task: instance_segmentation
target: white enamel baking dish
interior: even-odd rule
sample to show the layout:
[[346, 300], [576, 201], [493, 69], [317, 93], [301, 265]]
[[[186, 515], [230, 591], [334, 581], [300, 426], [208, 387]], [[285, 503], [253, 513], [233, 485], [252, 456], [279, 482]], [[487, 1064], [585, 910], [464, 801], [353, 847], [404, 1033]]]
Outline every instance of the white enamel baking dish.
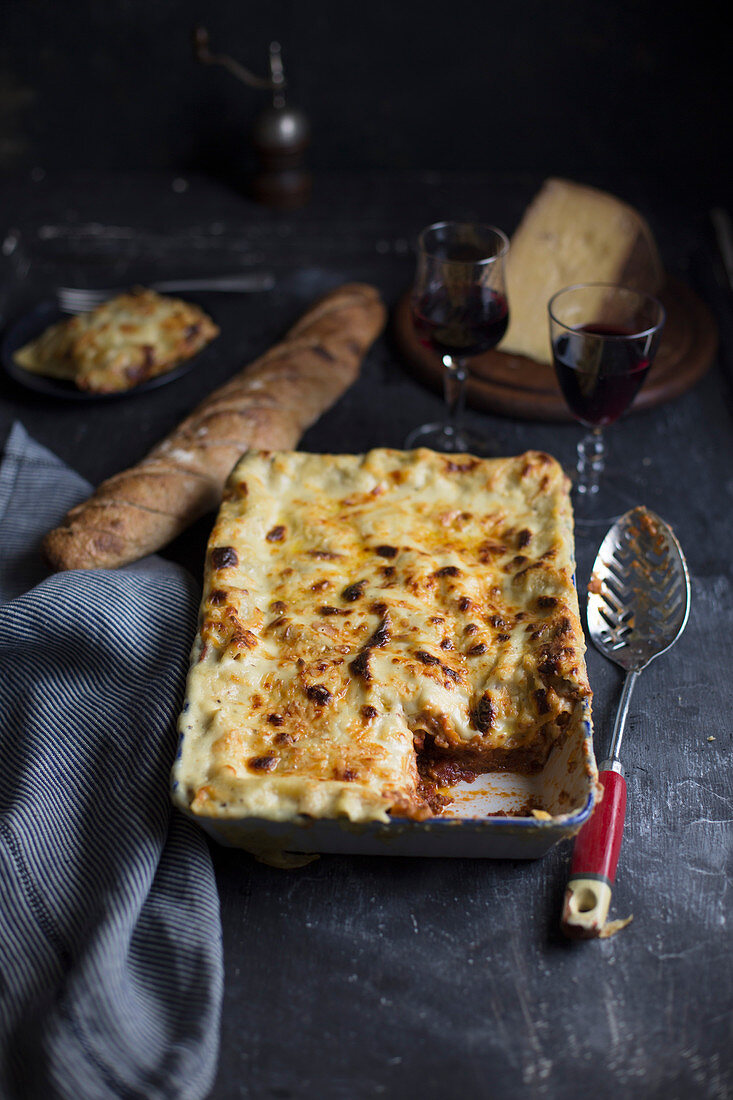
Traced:
[[[592, 813], [597, 797], [597, 771], [593, 752], [590, 702], [578, 703], [564, 741], [553, 750], [542, 772], [530, 777], [508, 772], [481, 774], [473, 784], [460, 783], [453, 788], [454, 800], [443, 816], [419, 822], [397, 817], [388, 823], [352, 823], [345, 819], [311, 819], [302, 817], [287, 823], [252, 818], [218, 819], [189, 814], [213, 839], [227, 846], [245, 849], [264, 861], [279, 865], [296, 866], [316, 854], [339, 854], [444, 857], [531, 859], [544, 855], [556, 842], [575, 835]], [[532, 815], [529, 807], [542, 808], [539, 816]]]

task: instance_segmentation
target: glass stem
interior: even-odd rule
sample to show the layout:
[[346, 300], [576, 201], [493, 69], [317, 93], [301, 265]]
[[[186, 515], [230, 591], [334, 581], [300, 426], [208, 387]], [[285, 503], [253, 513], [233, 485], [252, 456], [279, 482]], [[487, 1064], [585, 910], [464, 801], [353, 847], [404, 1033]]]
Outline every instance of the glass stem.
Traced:
[[599, 492], [599, 481], [604, 469], [606, 452], [605, 443], [601, 427], [595, 427], [583, 437], [577, 446], [577, 478], [576, 491], [583, 495], [591, 495]]
[[448, 417], [446, 427], [446, 432], [456, 437], [460, 436], [463, 423], [463, 417], [465, 406], [465, 385], [468, 373], [465, 363], [462, 359], [448, 355], [444, 355], [442, 361], [444, 370], [443, 374], [444, 396], [448, 411]]

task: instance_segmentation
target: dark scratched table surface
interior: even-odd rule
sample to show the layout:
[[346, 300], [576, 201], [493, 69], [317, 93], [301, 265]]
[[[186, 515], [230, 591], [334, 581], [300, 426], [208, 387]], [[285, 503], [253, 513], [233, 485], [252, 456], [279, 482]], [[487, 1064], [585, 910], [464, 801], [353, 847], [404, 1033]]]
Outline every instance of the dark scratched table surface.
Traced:
[[[705, 208], [669, 205], [636, 180], [622, 193], [649, 217], [669, 271], [692, 286], [710, 306], [720, 329], [720, 352], [711, 370], [691, 391], [671, 403], [625, 418], [607, 433], [612, 458], [639, 479], [640, 498], [673, 525], [686, 552], [693, 581], [689, 627], [673, 651], [651, 665], [637, 684], [624, 745], [630, 805], [611, 915], [635, 917], [614, 939], [579, 944], [564, 941], [557, 923], [572, 848], [564, 843], [537, 862], [325, 857], [298, 871], [272, 870], [240, 852], [212, 847], [221, 899], [226, 973], [220, 1064], [213, 1100], [431, 1098], [729, 1097], [733, 1095], [732, 865], [733, 785], [731, 781], [733, 454], [733, 298], [722, 279]], [[316, 295], [348, 279], [373, 282], [392, 305], [411, 279], [413, 237], [424, 224], [443, 218], [476, 218], [513, 230], [541, 177], [423, 173], [318, 177], [310, 205], [289, 214], [264, 210], [213, 179], [184, 175], [54, 176], [35, 171], [33, 177], [0, 184], [3, 278], [0, 295], [4, 324], [47, 295], [57, 282], [108, 285], [171, 276], [268, 269], [277, 279], [272, 292], [204, 300], [223, 329], [206, 367], [149, 394], [85, 406], [34, 396], [0, 377], [0, 440], [14, 419], [94, 483], [135, 461], [208, 391], [273, 343]], [[302, 440], [305, 450], [358, 451], [377, 445], [401, 446], [408, 429], [441, 413], [440, 398], [410, 377], [388, 332], [371, 350], [358, 383]], [[580, 428], [470, 413], [470, 420], [493, 435], [499, 455], [540, 447], [570, 465]], [[622, 675], [591, 649], [587, 657], [595, 699], [596, 751], [603, 754]], [[164, 551], [200, 576], [209, 517]], [[579, 586], [582, 592], [599, 539], [578, 538]]]

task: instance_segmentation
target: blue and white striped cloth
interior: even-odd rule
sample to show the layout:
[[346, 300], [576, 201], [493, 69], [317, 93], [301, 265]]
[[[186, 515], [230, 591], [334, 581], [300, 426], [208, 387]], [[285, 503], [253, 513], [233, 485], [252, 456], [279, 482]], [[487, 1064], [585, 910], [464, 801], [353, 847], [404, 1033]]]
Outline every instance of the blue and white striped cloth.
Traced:
[[222, 984], [221, 930], [215, 881], [207, 845], [197, 828], [169, 807], [168, 777], [175, 746], [175, 717], [180, 703], [198, 601], [195, 584], [182, 569], [153, 557], [119, 571], [73, 572], [49, 576], [38, 551], [43, 534], [90, 491], [86, 483], [15, 424], [0, 467], [0, 1097], [44, 1098], [200, 1098], [209, 1092], [216, 1068]]

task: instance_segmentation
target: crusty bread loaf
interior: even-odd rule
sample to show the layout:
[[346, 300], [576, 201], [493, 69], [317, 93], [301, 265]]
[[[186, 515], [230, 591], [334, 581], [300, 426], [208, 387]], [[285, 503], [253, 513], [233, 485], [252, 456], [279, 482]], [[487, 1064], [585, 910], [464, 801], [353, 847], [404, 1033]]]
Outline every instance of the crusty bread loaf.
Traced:
[[304, 431], [355, 381], [364, 355], [385, 324], [386, 312], [377, 290], [365, 284], [347, 284], [329, 293], [304, 314], [282, 341], [212, 394], [137, 465], [104, 481], [90, 499], [70, 511], [61, 526], [47, 534], [42, 548], [54, 569], [114, 568], [137, 559], [162, 547], [200, 516], [218, 506], [226, 478], [238, 458], [248, 449], [269, 450], [294, 449]]
[[542, 363], [551, 363], [551, 355], [547, 303], [555, 292], [574, 283], [593, 282], [621, 284], [636, 290], [653, 294], [660, 290], [664, 277], [663, 266], [649, 227], [641, 215], [626, 203], [605, 192], [566, 180], [548, 178], [527, 208], [511, 240], [507, 263], [507, 283], [510, 319], [508, 330], [499, 346], [499, 351], [525, 356]]

